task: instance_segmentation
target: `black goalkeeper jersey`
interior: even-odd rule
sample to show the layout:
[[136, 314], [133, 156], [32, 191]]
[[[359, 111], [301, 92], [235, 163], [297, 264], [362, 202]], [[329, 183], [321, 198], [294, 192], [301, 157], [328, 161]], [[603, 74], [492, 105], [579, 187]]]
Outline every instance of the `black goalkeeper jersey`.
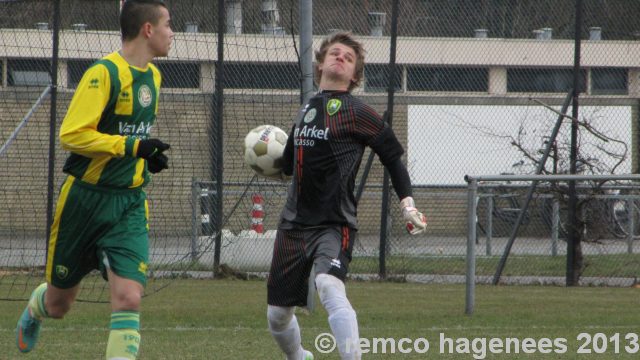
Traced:
[[[315, 95], [299, 113], [289, 135], [284, 154], [285, 159], [285, 173], [292, 174], [293, 178], [288, 190], [287, 201], [281, 216], [281, 228], [288, 229], [345, 225], [357, 230], [357, 216], [356, 201], [354, 192], [355, 180], [366, 146], [370, 146], [382, 160], [396, 160], [402, 155], [403, 151], [392, 131], [375, 110], [357, 98], [346, 92], [322, 92]], [[391, 136], [391, 143], [398, 144], [390, 150], [384, 148]]]

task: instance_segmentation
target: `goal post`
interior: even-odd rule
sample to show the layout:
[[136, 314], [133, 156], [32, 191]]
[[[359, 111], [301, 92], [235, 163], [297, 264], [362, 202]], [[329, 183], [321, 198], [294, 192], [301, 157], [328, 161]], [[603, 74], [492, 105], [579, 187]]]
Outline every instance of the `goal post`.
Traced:
[[[501, 183], [522, 182], [530, 182], [529, 189], [535, 188], [538, 183], [543, 182], [551, 183], [570, 182], [593, 182], [601, 185], [607, 182], [636, 182], [640, 181], [640, 175], [636, 174], [624, 174], [616, 175], [613, 174], [609, 175], [476, 175], [466, 175], [465, 180], [467, 184], [467, 241], [466, 264], [466, 274], [465, 279], [466, 283], [465, 294], [465, 314], [469, 315], [473, 314], [475, 302], [475, 286], [477, 282], [476, 271], [476, 249], [477, 235], [476, 231], [478, 215], [477, 210], [478, 204], [480, 183], [493, 182]], [[517, 230], [520, 220], [514, 226], [514, 230], [509, 240], [504, 249], [500, 265], [504, 265], [517, 235]], [[523, 203], [520, 214], [527, 212], [528, 200]], [[568, 242], [567, 247], [571, 246]]]

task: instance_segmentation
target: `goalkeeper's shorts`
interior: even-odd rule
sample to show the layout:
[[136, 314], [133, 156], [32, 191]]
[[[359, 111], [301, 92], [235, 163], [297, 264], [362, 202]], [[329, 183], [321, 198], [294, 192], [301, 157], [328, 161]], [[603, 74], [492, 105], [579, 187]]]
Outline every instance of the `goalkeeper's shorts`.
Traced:
[[287, 230], [281, 229], [277, 231], [270, 271], [267, 283], [268, 297], [268, 304], [278, 306], [307, 306], [308, 281], [311, 269], [314, 264], [315, 274], [323, 273], [332, 275], [344, 281], [348, 272], [348, 267], [351, 260], [352, 250], [357, 234], [357, 230], [344, 226], [333, 226], [335, 227], [317, 228], [302, 230]]
[[146, 285], [146, 274], [148, 259], [148, 206], [145, 192], [140, 189], [107, 189], [88, 184], [69, 176], [62, 187], [56, 207], [56, 211], [49, 240], [47, 257], [46, 274], [47, 281], [59, 288], [70, 288], [76, 285], [91, 271], [98, 269], [107, 280], [107, 269], [111, 269], [117, 275]]

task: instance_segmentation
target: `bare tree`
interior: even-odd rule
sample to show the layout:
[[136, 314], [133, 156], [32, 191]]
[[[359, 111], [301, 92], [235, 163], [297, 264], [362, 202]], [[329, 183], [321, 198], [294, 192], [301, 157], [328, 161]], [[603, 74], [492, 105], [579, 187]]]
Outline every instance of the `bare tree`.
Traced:
[[[550, 118], [546, 120], [542, 119], [523, 119], [514, 133], [503, 132], [497, 133], [490, 129], [477, 129], [484, 134], [502, 139], [518, 150], [523, 159], [517, 163], [516, 172], [530, 174], [540, 166], [544, 147], [551, 146], [550, 156], [542, 169], [542, 174], [569, 174], [569, 152], [570, 146], [568, 133], [569, 125], [564, 123], [557, 138], [550, 144], [548, 134], [552, 134], [552, 129], [555, 124]], [[607, 114], [604, 108], [598, 108], [583, 115], [578, 121], [579, 129], [577, 147], [577, 173], [583, 175], [614, 174], [620, 171], [621, 167], [629, 158], [629, 149], [626, 142], [607, 134], [598, 128], [607, 123]], [[612, 200], [603, 199], [600, 195], [608, 194], [609, 190], [604, 189], [605, 182], [595, 182], [580, 190], [577, 204], [576, 249], [574, 268], [575, 284], [578, 281], [586, 266], [582, 252], [582, 242], [595, 242], [617, 235], [613, 227], [620, 224], [612, 224]], [[559, 201], [561, 209], [566, 209], [569, 196], [568, 185], [561, 183], [553, 183], [545, 192]], [[566, 220], [566, 210], [561, 213], [561, 232], [567, 233], [571, 226]], [[540, 206], [546, 207], [547, 218], [550, 219], [552, 201], [541, 200]]]

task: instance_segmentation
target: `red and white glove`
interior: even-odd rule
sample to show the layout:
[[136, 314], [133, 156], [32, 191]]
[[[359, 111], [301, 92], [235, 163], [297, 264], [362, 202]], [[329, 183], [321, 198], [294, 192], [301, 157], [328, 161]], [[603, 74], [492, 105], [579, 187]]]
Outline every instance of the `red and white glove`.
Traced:
[[414, 235], [419, 234], [425, 232], [427, 224], [425, 216], [420, 212], [416, 209], [414, 199], [411, 197], [406, 197], [400, 201], [403, 217], [406, 223], [406, 228], [410, 235]]

